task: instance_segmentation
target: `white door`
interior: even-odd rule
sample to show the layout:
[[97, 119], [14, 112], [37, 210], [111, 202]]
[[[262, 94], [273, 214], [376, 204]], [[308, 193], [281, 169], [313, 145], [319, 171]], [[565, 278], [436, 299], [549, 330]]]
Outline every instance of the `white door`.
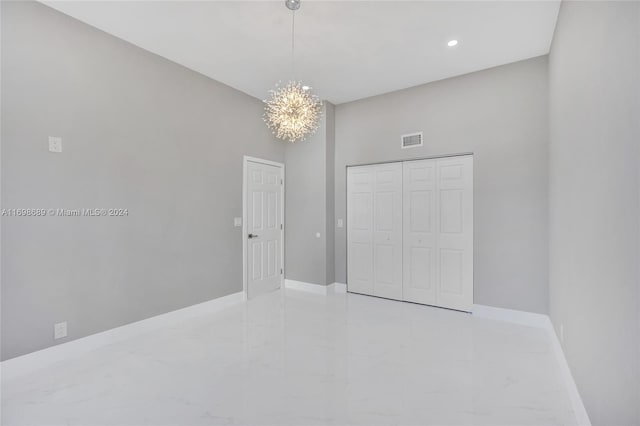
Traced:
[[404, 300], [465, 311], [471, 311], [473, 300], [473, 156], [459, 156], [447, 158], [411, 161], [403, 162], [403, 286]]
[[282, 168], [277, 166], [252, 161], [248, 161], [246, 169], [246, 226], [247, 250], [246, 257], [248, 297], [252, 298], [260, 294], [280, 288], [282, 278], [282, 227], [283, 223], [282, 204]]
[[347, 209], [347, 235], [348, 257], [347, 274], [348, 290], [352, 292], [373, 295], [373, 206], [375, 171], [375, 166], [361, 166], [347, 169], [347, 186], [348, 190]]
[[376, 165], [375, 170], [373, 214], [373, 238], [374, 250], [373, 254], [374, 270], [373, 276], [374, 284], [374, 296], [402, 300], [402, 163], [390, 163], [388, 164]]
[[473, 303], [473, 157], [469, 155], [439, 159], [436, 160], [437, 218], [437, 305], [449, 308], [465, 311], [471, 311]]
[[473, 303], [473, 157], [469, 155], [437, 159], [419, 160], [349, 168], [347, 172], [347, 201], [348, 291], [466, 311], [471, 311]]
[[348, 195], [347, 203], [348, 291], [353, 292], [400, 300], [402, 300], [402, 163], [391, 163], [380, 165], [375, 165], [349, 168], [347, 177]]
[[403, 290], [404, 300], [418, 303], [436, 305], [436, 236], [436, 160], [418, 160], [405, 162], [403, 166]]

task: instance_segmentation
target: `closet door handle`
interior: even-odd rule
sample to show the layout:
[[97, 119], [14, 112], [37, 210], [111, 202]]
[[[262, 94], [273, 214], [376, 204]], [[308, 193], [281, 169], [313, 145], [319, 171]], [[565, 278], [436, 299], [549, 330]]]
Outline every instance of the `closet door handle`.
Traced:
[[256, 238], [259, 236], [256, 234], [250, 234], [252, 233], [248, 234], [248, 238], [251, 239]]

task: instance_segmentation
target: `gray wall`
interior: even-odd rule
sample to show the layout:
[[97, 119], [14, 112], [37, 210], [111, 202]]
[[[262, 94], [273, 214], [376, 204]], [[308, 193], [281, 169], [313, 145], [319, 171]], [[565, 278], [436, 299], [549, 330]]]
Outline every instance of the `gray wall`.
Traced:
[[335, 106], [325, 101], [326, 121], [326, 210], [326, 222], [325, 233], [327, 237], [326, 246], [326, 275], [325, 280], [327, 284], [333, 284], [335, 281], [335, 234], [334, 230], [335, 224], [335, 131]]
[[[548, 106], [547, 57], [541, 57], [337, 106], [336, 111], [336, 149], [335, 170], [336, 192], [336, 218], [345, 219], [345, 165], [467, 152], [474, 152], [475, 186], [474, 303], [542, 313], [548, 311], [548, 240], [547, 236]], [[336, 282], [346, 282], [346, 236], [344, 228], [336, 230]], [[401, 150], [400, 135], [424, 130], [424, 147]]]
[[[333, 172], [333, 167], [328, 163], [333, 163], [334, 135], [334, 106], [328, 102], [324, 102], [322, 119], [316, 133], [304, 141], [287, 145], [285, 152], [286, 173], [285, 218], [286, 224], [285, 241], [285, 275], [287, 279], [323, 285], [333, 283], [333, 274], [329, 272], [334, 260], [329, 261], [329, 256], [333, 258], [334, 235], [327, 235], [333, 231], [333, 213], [328, 211], [334, 207], [330, 196], [333, 192], [333, 181], [328, 176], [328, 172]], [[316, 233], [320, 233], [320, 238], [316, 238]]]
[[564, 334], [563, 349], [593, 425], [640, 425], [640, 354], [639, 253], [640, 217], [639, 197], [640, 113], [640, 2], [583, 2], [563, 1], [550, 56], [550, 313], [558, 335]]
[[[288, 144], [285, 150], [286, 176], [285, 197], [285, 277], [288, 279], [324, 285], [326, 272], [326, 124], [326, 113], [316, 133], [304, 141], [293, 144]], [[319, 239], [315, 236], [317, 232], [321, 234]]]
[[[53, 345], [53, 323], [69, 321], [69, 338], [56, 341], [62, 342], [242, 290], [241, 228], [233, 228], [233, 217], [242, 215], [242, 154], [284, 161], [284, 144], [273, 139], [262, 121], [262, 102], [115, 38], [39, 4], [2, 2], [2, 208], [129, 208], [129, 217], [2, 218], [2, 360]], [[48, 153], [48, 135], [63, 137], [63, 153]]]

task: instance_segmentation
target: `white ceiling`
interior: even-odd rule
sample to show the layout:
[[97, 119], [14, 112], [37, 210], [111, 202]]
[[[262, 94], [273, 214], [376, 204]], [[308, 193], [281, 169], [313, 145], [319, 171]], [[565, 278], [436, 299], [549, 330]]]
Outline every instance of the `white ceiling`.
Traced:
[[[561, 0], [543, 1], [322, 1], [302, 0], [302, 7], [296, 14], [296, 78], [312, 86], [319, 96], [336, 104], [342, 103], [546, 54], [549, 50]], [[123, 39], [263, 100], [278, 80], [287, 81], [291, 75], [291, 14], [282, 1], [237, 1], [45, 1], [47, 5]], [[446, 47], [449, 39], [460, 40], [457, 48]]]

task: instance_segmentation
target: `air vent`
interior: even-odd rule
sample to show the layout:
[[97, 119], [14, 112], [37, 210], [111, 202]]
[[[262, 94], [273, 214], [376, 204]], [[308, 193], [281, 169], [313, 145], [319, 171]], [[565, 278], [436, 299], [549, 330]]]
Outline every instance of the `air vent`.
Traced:
[[402, 145], [400, 146], [403, 148], [412, 148], [416, 147], [423, 146], [423, 133], [421, 132], [411, 134], [403, 135], [401, 138]]

